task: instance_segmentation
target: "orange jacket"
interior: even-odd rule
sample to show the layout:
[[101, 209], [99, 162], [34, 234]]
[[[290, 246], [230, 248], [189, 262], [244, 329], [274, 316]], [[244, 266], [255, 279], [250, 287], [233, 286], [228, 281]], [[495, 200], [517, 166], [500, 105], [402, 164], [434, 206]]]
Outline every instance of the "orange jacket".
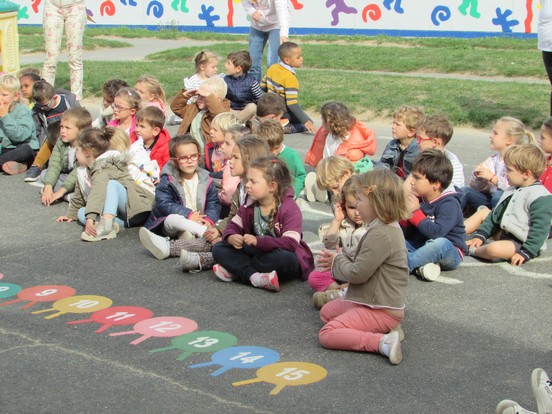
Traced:
[[[334, 155], [343, 156], [347, 158], [354, 163], [368, 155], [374, 155], [376, 151], [376, 139], [375, 132], [363, 124], [357, 121], [351, 130], [349, 138], [341, 143], [338, 147]], [[311, 147], [306, 156], [305, 163], [315, 167], [323, 157], [324, 148], [327, 136], [330, 132], [321, 126], [315, 135]]]

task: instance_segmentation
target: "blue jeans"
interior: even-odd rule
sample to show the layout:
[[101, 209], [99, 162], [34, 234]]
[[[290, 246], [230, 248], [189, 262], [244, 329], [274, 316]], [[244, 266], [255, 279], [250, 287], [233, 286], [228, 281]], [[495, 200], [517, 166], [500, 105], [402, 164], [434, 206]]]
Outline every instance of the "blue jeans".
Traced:
[[467, 206], [477, 209], [478, 207], [483, 205], [489, 208], [494, 208], [497, 204], [503, 192], [502, 190], [498, 190], [490, 194], [483, 193], [473, 189], [470, 187], [463, 187], [461, 190], [462, 193], [461, 206], [463, 210]]
[[[115, 216], [114, 221], [120, 226], [124, 228], [126, 217], [127, 189], [117, 181], [113, 180], [109, 180], [107, 186], [106, 197], [102, 214], [111, 214]], [[86, 224], [85, 207], [81, 207], [78, 212], [78, 219], [80, 223], [84, 225]]]
[[251, 27], [250, 29], [249, 42], [249, 51], [252, 61], [252, 66], [250, 70], [260, 84], [262, 77], [262, 61], [264, 49], [268, 40], [267, 62], [268, 68], [273, 64], [278, 63], [279, 60], [278, 51], [280, 44], [280, 28], [266, 32], [260, 31]]
[[407, 256], [409, 269], [411, 273], [416, 269], [429, 263], [434, 263], [439, 264], [442, 270], [452, 270], [456, 268], [460, 265], [462, 259], [460, 254], [451, 241], [445, 238], [437, 238], [425, 242], [425, 244], [417, 248], [407, 240], [406, 245], [408, 252]]

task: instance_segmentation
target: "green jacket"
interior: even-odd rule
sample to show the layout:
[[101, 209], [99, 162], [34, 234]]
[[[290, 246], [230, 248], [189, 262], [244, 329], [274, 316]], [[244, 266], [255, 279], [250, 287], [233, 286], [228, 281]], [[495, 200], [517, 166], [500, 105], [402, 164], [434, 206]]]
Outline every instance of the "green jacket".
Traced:
[[12, 110], [7, 114], [0, 118], [0, 154], [3, 149], [13, 149], [25, 144], [29, 144], [31, 148], [35, 151], [39, 149], [39, 143], [36, 137], [35, 126], [31, 112], [25, 105], [15, 102]]
[[[64, 173], [69, 174], [67, 177], [62, 186], [68, 193], [73, 192], [76, 184], [76, 174], [70, 174], [71, 170], [69, 168], [68, 151], [72, 144], [68, 143], [64, 143], [59, 137], [53, 149], [48, 163], [48, 167], [43, 182], [46, 185], [50, 185], [54, 187], [61, 173]], [[76, 159], [75, 161], [75, 167], [76, 165]]]

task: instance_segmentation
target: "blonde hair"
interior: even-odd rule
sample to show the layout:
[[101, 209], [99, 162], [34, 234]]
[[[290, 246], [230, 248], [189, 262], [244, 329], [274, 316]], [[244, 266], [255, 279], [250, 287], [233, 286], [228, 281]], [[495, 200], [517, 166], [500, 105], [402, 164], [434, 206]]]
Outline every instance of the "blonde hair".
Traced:
[[353, 163], [345, 157], [339, 156], [331, 156], [321, 160], [316, 169], [316, 181], [318, 188], [323, 189], [330, 190], [333, 184], [341, 180], [347, 173], [354, 174], [355, 170]]
[[239, 119], [236, 115], [231, 112], [223, 112], [215, 116], [211, 122], [212, 128], [216, 128], [222, 131], [223, 135], [231, 127], [235, 125], [243, 125]]
[[320, 110], [320, 114], [323, 122], [334, 137], [338, 137], [342, 139], [345, 139], [347, 135], [354, 125], [356, 121], [355, 117], [351, 113], [348, 108], [344, 103], [332, 101], [330, 101], [323, 104]]
[[200, 70], [202, 65], [205, 65], [209, 63], [209, 61], [214, 60], [219, 61], [219, 57], [215, 54], [211, 52], [207, 51], [200, 51], [195, 55], [194, 60], [196, 74]]
[[133, 89], [129, 87], [124, 87], [119, 89], [115, 95], [117, 97], [124, 99], [131, 109], [135, 109], [137, 111], [141, 109], [142, 102], [139, 94]]
[[198, 88], [199, 89], [210, 94], [212, 94], [223, 99], [226, 97], [227, 91], [227, 84], [222, 78], [218, 77], [214, 77], [206, 80], [201, 83]]
[[8, 74], [5, 74], [0, 76], [0, 89], [3, 90], [13, 93], [18, 93], [21, 89], [21, 84], [18, 78], [12, 75]]
[[165, 93], [158, 79], [154, 77], [146, 75], [143, 75], [137, 79], [136, 84], [143, 83], [147, 88], [148, 92], [156, 96], [156, 98], [164, 103], [166, 102], [166, 98]]
[[[515, 141], [515, 145], [518, 145], [526, 143], [536, 145], [536, 140], [534, 135], [530, 131], [526, 130], [524, 124], [519, 119], [509, 116], [505, 116], [501, 118], [495, 123], [500, 123], [505, 126], [506, 130], [506, 135], [514, 139]], [[524, 142], [526, 136], [527, 138], [527, 142]]]
[[403, 105], [395, 110], [393, 117], [393, 119], [403, 122], [406, 128], [413, 132], [416, 129], [419, 122], [424, 116], [423, 110], [418, 107]]
[[534, 144], [522, 144], [520, 145], [514, 145], [507, 150], [504, 156], [504, 160], [505, 164], [518, 170], [519, 172], [524, 173], [530, 171], [534, 178], [538, 180], [540, 176], [546, 168], [546, 158], [542, 150]]
[[261, 122], [257, 130], [258, 135], [266, 139], [268, 144], [271, 149], [279, 148], [284, 140], [284, 131], [279, 121], [272, 119], [266, 119]]
[[410, 217], [410, 212], [407, 203], [407, 196], [406, 191], [401, 180], [397, 175], [386, 169], [378, 169], [361, 174], [354, 177], [356, 190], [367, 197], [378, 219], [384, 223], [389, 224]]
[[342, 187], [341, 194], [341, 198], [344, 203], [348, 197], [352, 197], [355, 198], [356, 196], [356, 192], [354, 176], [352, 176], [346, 180]]
[[240, 152], [241, 160], [244, 171], [246, 175], [249, 168], [251, 162], [257, 158], [262, 157], [271, 157], [267, 141], [256, 135], [250, 134], [242, 137], [237, 140], [235, 144], [234, 150], [239, 150]]
[[[118, 151], [123, 153], [129, 150], [131, 146], [131, 142], [129, 137], [127, 133], [123, 130], [119, 128], [114, 128], [114, 132], [113, 130], [110, 141], [110, 149]], [[113, 127], [105, 127], [107, 128], [111, 128]]]

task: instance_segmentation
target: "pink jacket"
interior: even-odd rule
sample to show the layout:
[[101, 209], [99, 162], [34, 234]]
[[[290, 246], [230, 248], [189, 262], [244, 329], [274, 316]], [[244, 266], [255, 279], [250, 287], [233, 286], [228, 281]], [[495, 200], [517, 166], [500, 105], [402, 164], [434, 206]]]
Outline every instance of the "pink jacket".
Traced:
[[[374, 155], [376, 151], [376, 139], [375, 132], [363, 124], [357, 121], [351, 130], [349, 138], [341, 143], [338, 147], [334, 155], [343, 156], [347, 158], [354, 163], [368, 155]], [[323, 157], [323, 153], [326, 140], [329, 133], [325, 128], [321, 127], [315, 134], [311, 147], [306, 156], [305, 163], [315, 167]]]

